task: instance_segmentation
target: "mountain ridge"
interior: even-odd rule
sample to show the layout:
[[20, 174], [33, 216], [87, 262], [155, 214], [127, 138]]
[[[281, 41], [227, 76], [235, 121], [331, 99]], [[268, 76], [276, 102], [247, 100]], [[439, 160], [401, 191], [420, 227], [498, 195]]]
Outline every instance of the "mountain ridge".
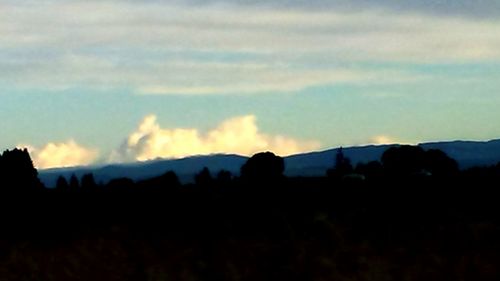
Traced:
[[[176, 159], [155, 159], [149, 161], [81, 167], [56, 168], [39, 171], [39, 177], [44, 184], [50, 187], [55, 186], [56, 179], [61, 175], [68, 179], [73, 174], [80, 178], [84, 173], [93, 173], [97, 182], [105, 183], [114, 178], [126, 177], [136, 180], [140, 180], [156, 176], [170, 170], [175, 171], [182, 183], [191, 182], [195, 174], [204, 167], [208, 167], [212, 173], [216, 173], [221, 170], [226, 170], [235, 175], [239, 174], [240, 167], [245, 163], [248, 157], [234, 154], [212, 154], [210, 155], [199, 155]], [[487, 141], [466, 141], [462, 140], [421, 143], [417, 145], [425, 149], [440, 149], [456, 160], [462, 170], [475, 166], [485, 166], [497, 164], [500, 160], [500, 138]], [[324, 176], [327, 169], [333, 166], [338, 147], [325, 150], [297, 154], [284, 157], [285, 163], [285, 175], [290, 176]], [[344, 153], [354, 165], [359, 163], [379, 160], [386, 149], [400, 144], [389, 144], [377, 145], [372, 144], [342, 148]]]

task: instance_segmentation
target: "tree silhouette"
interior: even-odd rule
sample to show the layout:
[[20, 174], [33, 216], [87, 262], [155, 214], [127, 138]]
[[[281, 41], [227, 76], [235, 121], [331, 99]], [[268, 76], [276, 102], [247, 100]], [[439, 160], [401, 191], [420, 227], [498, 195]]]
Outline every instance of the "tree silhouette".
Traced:
[[336, 157], [335, 160], [334, 168], [327, 171], [327, 175], [330, 177], [342, 177], [353, 172], [353, 168], [350, 159], [344, 156], [343, 149], [341, 146], [337, 151]]
[[180, 186], [180, 182], [178, 177], [176, 173], [172, 171], [168, 171], [159, 177], [161, 184], [162, 187], [176, 187]]
[[385, 170], [391, 175], [404, 176], [417, 174], [421, 172], [425, 167], [425, 153], [423, 149], [418, 146], [403, 145], [401, 146], [391, 147], [383, 153], [381, 160]]
[[81, 179], [81, 186], [83, 190], [95, 190], [97, 187], [97, 183], [96, 185], [94, 177], [92, 173], [88, 173], [88, 174], [83, 175]]
[[438, 176], [451, 176], [456, 174], [459, 170], [457, 162], [453, 159], [448, 156], [447, 154], [440, 150], [432, 149], [425, 152], [425, 166], [433, 175]]
[[393, 147], [389, 148], [382, 156], [382, 161], [384, 168], [389, 174], [398, 176], [419, 175], [450, 176], [458, 172], [458, 165], [456, 161], [448, 156], [441, 150], [432, 149], [427, 151], [418, 146], [402, 145], [404, 146]]
[[43, 186], [38, 179], [38, 173], [34, 166], [27, 149], [17, 149], [4, 151], [0, 158], [0, 186], [10, 186], [8, 190], [15, 192], [20, 192], [43, 188]]
[[207, 167], [204, 167], [200, 172], [195, 175], [195, 183], [200, 186], [204, 186], [211, 185], [213, 181], [213, 179], [209, 170]]
[[70, 180], [69, 184], [70, 190], [72, 190], [74, 191], [79, 189], [80, 185], [79, 181], [75, 174], [72, 174], [71, 178], [70, 176]]
[[383, 175], [383, 167], [381, 163], [377, 161], [370, 161], [372, 162], [365, 163], [361, 163], [356, 166], [355, 171], [356, 173], [361, 174], [367, 177], [367, 179], [380, 179]]
[[144, 180], [138, 182], [138, 186], [149, 190], [153, 190], [160, 191], [165, 190], [165, 188], [175, 188], [181, 185], [176, 173], [172, 171], [168, 171], [163, 174], [159, 176]]
[[69, 189], [69, 185], [65, 177], [61, 176], [59, 176], [56, 182], [56, 188], [57, 190], [66, 191]]
[[271, 152], [263, 152], [253, 155], [241, 168], [241, 177], [246, 180], [255, 181], [274, 181], [282, 178], [285, 167], [283, 158], [278, 156]]

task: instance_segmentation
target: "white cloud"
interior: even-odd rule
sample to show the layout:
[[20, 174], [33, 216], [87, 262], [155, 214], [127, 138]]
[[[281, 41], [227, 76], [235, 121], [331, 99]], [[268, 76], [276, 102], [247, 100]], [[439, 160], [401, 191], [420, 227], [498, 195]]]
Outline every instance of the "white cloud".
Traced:
[[60, 89], [82, 86], [98, 88], [129, 88], [141, 94], [196, 94], [282, 92], [301, 90], [310, 87], [335, 83], [372, 83], [381, 80], [387, 83], [401, 83], [416, 74], [393, 68], [391, 73], [382, 67], [368, 69], [355, 64], [361, 62], [374, 62], [451, 63], [459, 66], [465, 62], [500, 61], [500, 20], [493, 18], [481, 20], [464, 17], [440, 16], [417, 9], [399, 10], [381, 8], [389, 5], [362, 5], [366, 9], [304, 9], [296, 0], [294, 9], [278, 9], [265, 5], [236, 5], [217, 3], [194, 6], [182, 1], [173, 2], [153, 1], [75, 1], [31, 2], [19, 5], [19, 1], [0, 1], [0, 83], [20, 87]]
[[236, 117], [224, 121], [215, 128], [203, 134], [193, 128], [179, 128], [169, 129], [161, 128], [156, 119], [156, 115], [148, 115], [142, 121], [135, 132], [130, 135], [119, 150], [113, 153], [110, 160], [113, 162], [132, 161], [136, 160], [143, 161], [158, 158], [178, 158], [193, 155], [220, 153], [234, 153], [244, 155], [251, 155], [257, 152], [269, 150], [281, 155], [288, 155], [318, 148], [319, 144], [314, 141], [300, 141], [288, 137], [276, 135], [270, 135], [259, 132], [255, 116], [251, 115]]
[[[217, 153], [234, 153], [242, 155], [251, 155], [257, 152], [268, 150], [283, 156], [316, 149], [320, 146], [317, 141], [303, 141], [280, 135], [271, 135], [259, 132], [254, 115], [241, 116], [225, 120], [215, 128], [203, 134], [194, 128], [175, 128], [171, 129], [161, 128], [155, 115], [148, 115], [141, 122], [135, 131], [130, 134], [120, 148], [112, 152], [109, 158], [109, 162], [121, 162], [142, 161], [160, 158], [180, 158], [195, 155], [205, 155]], [[90, 165], [97, 162], [99, 154], [96, 149], [85, 147], [71, 139], [66, 142], [51, 142], [41, 147], [22, 144], [18, 145], [19, 148], [27, 148], [36, 168], [44, 169]]]
[[66, 142], [56, 143], [49, 143], [42, 147], [38, 148], [28, 145], [18, 145], [18, 147], [27, 148], [30, 154], [36, 168], [41, 169], [45, 169], [61, 167], [68, 167], [92, 164], [97, 158], [98, 154], [97, 150], [84, 147], [78, 144], [73, 139]]

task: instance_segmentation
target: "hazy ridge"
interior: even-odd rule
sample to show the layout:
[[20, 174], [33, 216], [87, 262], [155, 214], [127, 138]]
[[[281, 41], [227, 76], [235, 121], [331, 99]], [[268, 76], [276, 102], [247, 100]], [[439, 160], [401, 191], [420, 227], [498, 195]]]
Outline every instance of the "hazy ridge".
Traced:
[[[217, 154], [204, 156], [195, 156], [179, 159], [161, 159], [144, 162], [121, 164], [114, 164], [97, 167], [87, 167], [59, 168], [39, 171], [39, 177], [46, 186], [54, 186], [57, 177], [61, 175], [68, 178], [73, 174], [79, 177], [86, 173], [93, 173], [97, 182], [105, 183], [114, 178], [126, 177], [136, 180], [150, 178], [171, 170], [176, 172], [182, 182], [188, 182], [192, 181], [194, 174], [200, 171], [204, 166], [214, 173], [225, 169], [235, 175], [239, 174], [240, 168], [249, 157], [231, 154]], [[440, 149], [456, 160], [462, 170], [475, 166], [484, 166], [493, 165], [500, 162], [500, 139], [488, 141], [457, 141], [433, 142], [418, 144], [425, 149]], [[322, 151], [305, 153], [285, 157], [285, 174], [289, 176], [324, 176], [327, 169], [333, 166], [334, 159], [338, 148], [334, 148]], [[393, 145], [369, 145], [363, 146], [344, 147], [344, 154], [351, 159], [353, 164], [378, 160], [386, 149]]]

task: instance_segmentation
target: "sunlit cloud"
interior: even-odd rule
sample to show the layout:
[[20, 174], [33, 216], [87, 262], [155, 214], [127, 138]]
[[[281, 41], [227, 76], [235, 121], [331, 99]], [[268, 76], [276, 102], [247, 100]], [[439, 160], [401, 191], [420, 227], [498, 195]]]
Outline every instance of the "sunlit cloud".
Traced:
[[281, 155], [288, 155], [312, 150], [319, 147], [319, 143], [315, 141], [303, 141], [284, 136], [261, 133], [258, 128], [255, 116], [249, 115], [236, 117], [225, 120], [215, 128], [205, 133], [193, 128], [160, 128], [155, 115], [148, 115], [142, 121], [134, 132], [130, 134], [120, 149], [114, 152], [111, 156], [110, 162], [136, 161], [142, 161], [160, 158], [177, 158], [194, 155], [221, 153], [233, 153], [243, 155], [250, 155], [257, 152], [269, 150]]
[[41, 169], [45, 169], [61, 167], [69, 167], [87, 165], [94, 163], [98, 156], [98, 151], [95, 149], [85, 147], [80, 145], [73, 140], [66, 141], [68, 142], [53, 143], [49, 143], [39, 148], [29, 145], [17, 145], [21, 148], [27, 148], [30, 154], [36, 168]]
[[378, 145], [393, 144], [402, 144], [415, 145], [419, 142], [415, 142], [407, 141], [390, 136], [386, 135], [377, 135], [370, 138], [371, 139], [367, 142], [370, 144]]
[[[283, 156], [314, 150], [320, 147], [319, 141], [299, 140], [285, 136], [265, 134], [259, 131], [255, 116], [249, 115], [236, 117], [225, 120], [216, 127], [204, 133], [194, 128], [163, 128], [158, 124], [156, 115], [148, 115], [143, 119], [134, 132], [130, 134], [119, 148], [111, 152], [107, 162], [118, 163], [150, 160], [160, 158], [179, 158], [196, 155], [206, 155], [218, 153], [233, 153], [243, 155], [251, 155], [257, 152], [270, 151]], [[81, 166], [96, 164], [99, 159], [98, 150], [80, 145], [76, 141], [71, 139], [66, 142], [52, 142], [40, 147], [24, 144], [17, 145], [18, 148], [27, 148], [36, 168], [41, 169]]]
[[379, 145], [386, 144], [394, 144], [399, 142], [389, 136], [383, 135], [377, 135], [379, 136], [375, 136], [370, 139], [370, 143], [373, 144]]

